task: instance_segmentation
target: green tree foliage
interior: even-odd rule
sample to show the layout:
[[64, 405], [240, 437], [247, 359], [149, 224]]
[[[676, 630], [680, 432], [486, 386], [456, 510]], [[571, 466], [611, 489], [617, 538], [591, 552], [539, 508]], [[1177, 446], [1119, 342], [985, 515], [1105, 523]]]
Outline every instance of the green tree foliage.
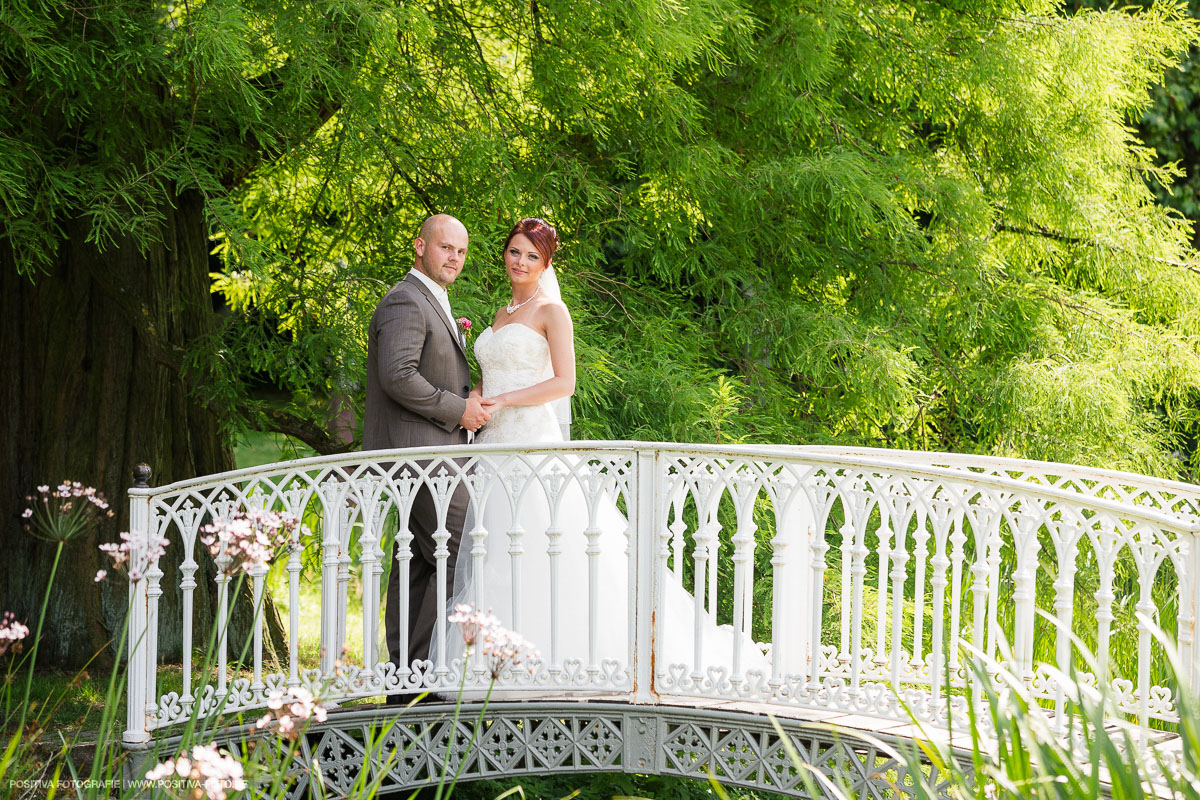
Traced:
[[[1200, 52], [1194, 44], [1175, 68], [1167, 71], [1161, 84], [1152, 89], [1152, 101], [1145, 110], [1138, 124], [1138, 131], [1143, 141], [1157, 152], [1160, 163], [1175, 165], [1182, 173], [1172, 185], [1155, 184], [1153, 188], [1160, 203], [1175, 209], [1194, 222], [1200, 218]], [[1072, 0], [1067, 5], [1067, 10], [1116, 8], [1136, 11], [1145, 7], [1146, 3], [1115, 3], [1110, 0]], [[1192, 19], [1200, 18], [1200, 2], [1189, 0], [1186, 5]], [[1200, 240], [1200, 233], [1193, 237], [1194, 244]]]
[[[505, 296], [496, 245], [514, 217], [540, 213], [559, 225], [565, 244], [558, 261], [577, 322], [581, 379], [576, 411], [580, 436], [693, 440], [832, 441], [1029, 455], [1171, 473], [1194, 469], [1197, 284], [1186, 222], [1155, 207], [1152, 188], [1171, 177], [1129, 130], [1147, 107], [1150, 90], [1193, 42], [1195, 29], [1182, 6], [1162, 2], [1138, 13], [1062, 12], [1049, 2], [598, 2], [256, 3], [211, 0], [159, 8], [108, 2], [74, 12], [34, 1], [6, 4], [0, 26], [7, 73], [0, 144], [5, 244], [32, 277], [78, 238], [102, 249], [130, 237], [148, 247], [179, 192], [200, 192], [223, 266], [214, 282], [234, 311], [218, 334], [197, 337], [177, 367], [196, 369], [205, 402], [229, 420], [296, 433], [324, 449], [324, 397], [361, 386], [365, 323], [377, 298], [407, 267], [419, 218], [434, 210], [455, 212], [472, 230], [472, 257], [453, 297], [459, 312], [484, 321]], [[266, 415], [249, 401], [248, 385], [265, 377], [291, 393], [292, 416]]]
[[[581, 377], [576, 409], [580, 436], [677, 440], [833, 441], [1020, 455], [1172, 474], [1195, 473], [1197, 284], [1188, 223], [1154, 204], [1154, 189], [1172, 178], [1129, 128], [1147, 110], [1151, 89], [1193, 42], [1195, 29], [1182, 6], [1162, 3], [1138, 12], [1074, 13], [1040, 2], [709, 2], [435, 4], [371, 11], [372, 55], [342, 92], [347, 101], [318, 134], [257, 172], [216, 207], [225, 267], [216, 284], [250, 326], [231, 326], [225, 343], [235, 363], [259, 363], [313, 415], [326, 391], [360, 380], [365, 326], [375, 301], [411, 262], [410, 243], [420, 218], [433, 210], [456, 213], [473, 233], [467, 272], [453, 290], [456, 310], [482, 321], [506, 298], [496, 245], [515, 217], [540, 213], [558, 224], [565, 243], [557, 262], [577, 323]], [[223, 391], [245, 394], [235, 379]]]

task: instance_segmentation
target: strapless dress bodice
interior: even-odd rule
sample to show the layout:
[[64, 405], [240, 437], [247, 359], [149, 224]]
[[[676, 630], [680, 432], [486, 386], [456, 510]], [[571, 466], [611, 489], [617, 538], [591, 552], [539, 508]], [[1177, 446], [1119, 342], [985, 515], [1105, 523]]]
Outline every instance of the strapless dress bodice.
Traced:
[[[540, 333], [522, 323], [510, 323], [495, 331], [490, 325], [475, 339], [474, 352], [482, 374], [482, 391], [485, 398], [529, 387], [553, 377], [549, 343]], [[553, 408], [549, 404], [538, 406], [509, 406], [496, 413], [475, 439], [479, 443], [537, 442], [560, 441], [562, 436]]]

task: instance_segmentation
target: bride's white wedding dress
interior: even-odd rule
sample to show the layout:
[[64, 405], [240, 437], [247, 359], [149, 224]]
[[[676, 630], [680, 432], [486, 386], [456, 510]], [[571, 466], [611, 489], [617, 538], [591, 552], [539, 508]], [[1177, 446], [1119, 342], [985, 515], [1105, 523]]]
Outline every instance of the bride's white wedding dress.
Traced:
[[[535, 482], [521, 498], [515, 526], [509, 496], [497, 485], [480, 508], [473, 507], [461, 541], [453, 603], [466, 602], [495, 614], [505, 626], [518, 632], [540, 650], [542, 664], [554, 672], [564, 668], [570, 683], [590, 674], [589, 683], [619, 687], [627, 682], [631, 647], [631, 563], [627, 521], [615, 503], [616, 492], [610, 483], [605, 494], [590, 505], [579, 480], [588, 466], [577, 457], [535, 455], [542, 477], [556, 470], [539, 459], [557, 458], [558, 473], [577, 472], [563, 483], [553, 515], [546, 490]], [[489, 326], [475, 340], [475, 354], [482, 372], [482, 396], [491, 397], [540, 383], [553, 375], [549, 345], [544, 336], [526, 325], [510, 322], [496, 330]], [[733, 628], [718, 625], [701, 609], [702, 665], [694, 665], [696, 603], [671, 572], [667, 572], [660, 615], [661, 665], [677, 663], [704, 670], [709, 666], [732, 666]], [[507, 406], [495, 414], [474, 441], [478, 444], [531, 444], [563, 441], [556, 410], [549, 404], [525, 407]], [[748, 636], [741, 635], [741, 670], [768, 671], [766, 659]], [[519, 618], [513, 617], [514, 529], [519, 557]], [[462, 657], [462, 641], [456, 635], [447, 639], [450, 659]], [[502, 474], [517, 467], [500, 459], [489, 463]], [[594, 616], [595, 638], [589, 637], [589, 621]], [[558, 560], [552, 581], [551, 554]], [[590, 547], [586, 530], [590, 528], [593, 540]]]

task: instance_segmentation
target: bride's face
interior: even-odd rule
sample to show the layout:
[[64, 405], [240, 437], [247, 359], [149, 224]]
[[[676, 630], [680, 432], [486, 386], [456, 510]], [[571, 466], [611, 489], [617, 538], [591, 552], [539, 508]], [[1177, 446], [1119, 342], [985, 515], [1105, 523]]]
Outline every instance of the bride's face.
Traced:
[[523, 234], [517, 234], [512, 239], [505, 250], [504, 257], [506, 271], [514, 288], [526, 286], [535, 286], [548, 265], [542, 258], [531, 240]]

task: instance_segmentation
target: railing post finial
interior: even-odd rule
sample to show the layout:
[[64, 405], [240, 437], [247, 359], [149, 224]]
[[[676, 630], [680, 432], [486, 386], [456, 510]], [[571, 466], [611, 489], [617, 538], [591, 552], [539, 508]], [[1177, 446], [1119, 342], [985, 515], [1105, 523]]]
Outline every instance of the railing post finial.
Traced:
[[144, 462], [139, 462], [134, 466], [133, 473], [134, 482], [132, 488], [139, 489], [143, 489], [150, 488], [149, 483], [152, 473], [150, 465]]

